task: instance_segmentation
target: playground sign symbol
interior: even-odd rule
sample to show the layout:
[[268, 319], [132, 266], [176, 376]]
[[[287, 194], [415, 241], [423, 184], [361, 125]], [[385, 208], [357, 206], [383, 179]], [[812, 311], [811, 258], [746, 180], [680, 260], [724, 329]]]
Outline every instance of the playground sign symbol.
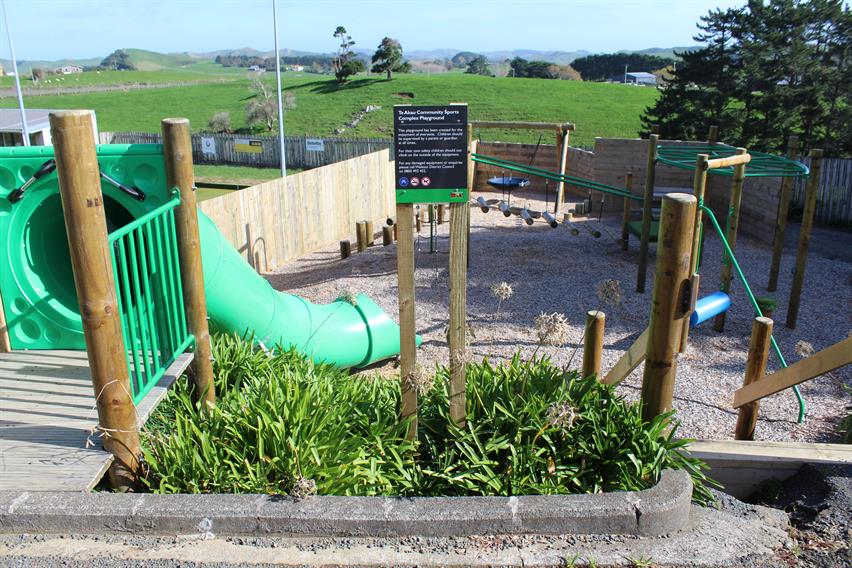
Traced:
[[394, 141], [396, 192], [397, 203], [431, 203], [468, 202], [467, 182], [468, 172], [468, 107], [462, 103], [442, 106], [419, 106], [399, 105], [394, 107]]

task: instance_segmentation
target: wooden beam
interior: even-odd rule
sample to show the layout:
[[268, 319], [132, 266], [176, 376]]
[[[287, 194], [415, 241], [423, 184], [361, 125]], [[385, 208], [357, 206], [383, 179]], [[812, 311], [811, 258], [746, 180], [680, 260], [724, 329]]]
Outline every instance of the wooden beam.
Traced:
[[[176, 235], [188, 332], [195, 336], [195, 354], [190, 368], [194, 387], [193, 397], [197, 400], [202, 400], [209, 404], [215, 403], [215, 391], [212, 350], [209, 329], [198, 223], [198, 211], [195, 194], [191, 138], [189, 121], [184, 118], [171, 118], [162, 120], [162, 135], [167, 187], [179, 188], [181, 203], [175, 210]], [[250, 242], [249, 256], [253, 256]]]
[[[622, 232], [621, 249], [623, 250], [628, 250], [629, 236], [628, 223], [629, 225], [632, 206], [632, 199], [625, 197], [623, 201]], [[625, 182], [625, 192], [632, 194], [633, 178], [632, 172], [627, 172]]]
[[806, 190], [805, 200], [802, 223], [800, 231], [795, 270], [793, 282], [791, 288], [786, 320], [786, 327], [792, 330], [796, 327], [801, 294], [803, 287], [811, 232], [815, 215], [821, 171], [823, 153], [822, 149], [814, 149], [811, 153], [811, 164], [808, 184]]
[[[692, 235], [692, 245], [689, 263], [689, 273], [693, 274], [698, 272], [699, 261], [703, 231], [702, 229], [703, 221], [703, 212], [696, 207]], [[707, 180], [707, 169], [706, 165], [709, 158], [708, 154], [698, 154], [696, 158], [696, 164], [694, 169], [693, 182], [693, 195], [698, 203], [703, 203], [706, 190]], [[689, 317], [686, 317], [682, 324], [681, 336], [678, 349], [681, 353], [685, 351], [687, 346], [689, 333]], [[692, 291], [693, 296], [697, 295], [697, 288]]]
[[649, 328], [646, 328], [622, 356], [611, 370], [607, 374], [601, 382], [608, 385], [615, 385], [620, 383], [628, 376], [645, 360], [649, 335]]
[[790, 462], [813, 463], [833, 463], [837, 464], [852, 463], [852, 445], [844, 444], [789, 442], [714, 440], [695, 440], [688, 445], [685, 452], [692, 457], [696, 457], [705, 461], [713, 460], [740, 461], [750, 461], [756, 458], [772, 463], [781, 464]]
[[746, 153], [744, 154], [739, 154], [732, 156], [708, 160], [706, 167], [709, 170], [726, 167], [735, 166], [741, 164], [746, 164], [750, 162], [751, 158], [750, 154]]
[[659, 139], [659, 135], [655, 134], [651, 134], [649, 138], [646, 166], [646, 177], [643, 200], [642, 231], [640, 245], [640, 252], [636, 291], [644, 294], [646, 283], [647, 268], [649, 253], [652, 207], [655, 177], [655, 168], [657, 157], [657, 147]]
[[471, 121], [470, 126], [474, 128], [517, 129], [544, 130], [553, 130], [555, 129], [570, 130], [575, 130], [575, 123], [528, 122], [520, 121]]
[[663, 197], [649, 329], [649, 334], [642, 388], [642, 414], [644, 420], [649, 420], [672, 409], [672, 404], [676, 374], [678, 348], [682, 334], [683, 324], [689, 315], [689, 299], [686, 295], [690, 276], [689, 263], [696, 203], [695, 197], [686, 194], [674, 193]]
[[115, 487], [127, 489], [137, 486], [141, 469], [141, 457], [136, 410], [132, 396], [110, 248], [93, 131], [91, 111], [74, 110], [56, 112], [49, 115], [51, 134], [54, 146], [60, 193], [73, 271], [99, 421], [98, 429], [104, 434], [104, 448], [115, 456], [109, 470], [110, 483]]
[[733, 407], [738, 408], [814, 378], [823, 375], [843, 366], [852, 363], [852, 336], [795, 363], [786, 368], [769, 375], [756, 382], [742, 387], [735, 392]]
[[402, 394], [401, 399], [401, 420], [411, 420], [407, 434], [409, 439], [415, 439], [417, 434], [417, 418], [418, 406], [415, 377], [416, 369], [416, 334], [414, 268], [414, 239], [413, 234], [414, 204], [396, 204], [396, 215], [398, 230], [397, 260], [400, 338], [400, 373]]
[[582, 377], [585, 378], [593, 375], [599, 379], [601, 372], [601, 364], [605, 325], [605, 316], [604, 312], [597, 310], [592, 310], [587, 312], [584, 336], [584, 344], [582, 366]]
[[[745, 175], [746, 164], [739, 164], [734, 167], [729, 202], [729, 209], [725, 237], [732, 251], [735, 252], [739, 218]], [[720, 280], [720, 290], [729, 294], [733, 271], [733, 261], [725, 254], [723, 258], [723, 263]], [[718, 332], [724, 332], [727, 311], [723, 311], [715, 317], [714, 330]], [[747, 153], [746, 148], [737, 148], [736, 153], [740, 155]]]
[[464, 427], [466, 412], [466, 339], [467, 334], [466, 307], [467, 265], [467, 222], [469, 207], [467, 203], [450, 203], [450, 235], [449, 280], [450, 293], [449, 302], [449, 323], [448, 342], [450, 357], [450, 378], [449, 389], [450, 417], [459, 427]]
[[[570, 143], [570, 131], [559, 128], [557, 131], [557, 154], [559, 174], [564, 176], [566, 172], [568, 151]], [[560, 179], [557, 184], [557, 194], [554, 206], [554, 213], [559, 214], [564, 198], [564, 180]]]
[[[773, 327], [773, 321], [765, 317], [754, 317], [744, 378], [744, 387], [763, 378], [765, 374]], [[757, 421], [759, 407], [756, 401], [739, 408], [737, 421], [735, 429], [735, 440], [753, 440]]]
[[[789, 205], [791, 197], [794, 178], [788, 176], [783, 178], [781, 187], [773, 245], [773, 250], [768, 283], [767, 287], [767, 291], [772, 292], [777, 289], [777, 284], [780, 268], [781, 257], [783, 249], [783, 244], [787, 223], [787, 218], [789, 214]], [[792, 160], [796, 160], [798, 156], [798, 147], [799, 141], [797, 136], [790, 136], [788, 142], [787, 157]]]

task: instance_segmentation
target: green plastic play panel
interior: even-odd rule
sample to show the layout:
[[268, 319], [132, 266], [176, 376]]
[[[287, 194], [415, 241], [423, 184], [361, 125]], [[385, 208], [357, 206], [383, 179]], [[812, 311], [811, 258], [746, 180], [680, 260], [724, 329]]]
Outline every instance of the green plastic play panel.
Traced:
[[[637, 221], [631, 221], [627, 223], [627, 229], [629, 233], [641, 238], [642, 234], [642, 220]], [[660, 221], [652, 221], [650, 227], [649, 242], [655, 243], [657, 241], [659, 230]]]
[[[342, 367], [361, 367], [394, 356], [399, 352], [399, 326], [368, 297], [361, 295], [318, 306], [301, 298], [274, 290], [266, 279], [256, 273], [206, 216], [199, 211], [199, 229], [209, 317], [213, 330], [249, 335], [271, 347], [295, 348], [318, 361]], [[53, 147], [0, 148], [0, 285], [12, 349], [85, 349], [56, 172], [49, 173], [27, 188], [20, 202], [10, 203], [8, 194], [23, 185], [53, 154]], [[142, 203], [107, 182], [101, 181], [108, 232], [112, 232], [169, 201], [161, 145], [142, 144], [138, 145], [100, 145], [97, 150], [101, 171], [125, 186], [136, 186], [147, 194]]]
[[[0, 285], [12, 349], [85, 349], [71, 265], [56, 171], [44, 176], [28, 188], [21, 200], [13, 204], [7, 198], [9, 193], [23, 185], [42, 164], [53, 157], [53, 147], [0, 148]], [[153, 144], [123, 145], [98, 145], [98, 162], [103, 173], [128, 186], [137, 186], [148, 194], [145, 202], [139, 202], [110, 184], [101, 182], [109, 231], [115, 230], [168, 200], [161, 146]]]

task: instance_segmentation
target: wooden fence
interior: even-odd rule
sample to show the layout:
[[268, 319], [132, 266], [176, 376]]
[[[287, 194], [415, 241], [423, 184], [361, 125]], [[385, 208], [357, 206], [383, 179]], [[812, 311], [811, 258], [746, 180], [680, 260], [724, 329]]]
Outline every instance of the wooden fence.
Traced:
[[[281, 163], [278, 136], [261, 136], [249, 135], [196, 133], [192, 135], [193, 159], [195, 164], [232, 165], [277, 168]], [[392, 147], [392, 139], [362, 139], [333, 137], [327, 138], [313, 138], [306, 136], [285, 136], [286, 158], [287, 168], [308, 169], [331, 164]], [[160, 143], [160, 135], [156, 133], [134, 132], [100, 132], [100, 142], [121, 144], [140, 143]]]
[[[816, 221], [825, 224], [852, 224], [852, 159], [827, 158], [823, 160], [820, 184], [818, 191], [816, 215]], [[792, 204], [800, 209], [804, 207], [807, 179], [799, 178], [794, 186]], [[806, 165], [810, 166], [810, 157], [802, 160]]]
[[198, 205], [215, 223], [223, 234], [248, 260], [259, 271], [271, 271], [281, 268], [286, 261], [334, 244], [353, 235], [356, 221], [368, 220], [378, 227], [395, 214], [395, 199], [393, 177], [393, 167], [388, 148], [370, 154], [270, 181], [202, 202]]

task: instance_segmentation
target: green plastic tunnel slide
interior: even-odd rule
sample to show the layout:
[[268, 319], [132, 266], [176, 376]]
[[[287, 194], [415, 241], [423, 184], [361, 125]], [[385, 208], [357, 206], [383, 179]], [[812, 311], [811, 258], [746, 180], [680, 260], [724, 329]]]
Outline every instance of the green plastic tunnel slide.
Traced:
[[367, 296], [358, 293], [354, 298], [341, 298], [329, 304], [321, 305], [313, 304], [297, 296], [277, 291], [253, 269], [219, 231], [215, 224], [199, 210], [199, 229], [208, 313], [212, 330], [251, 335], [268, 348], [275, 346], [294, 348], [318, 362], [326, 362], [342, 368], [361, 367], [395, 356], [399, 351], [399, 326]]

